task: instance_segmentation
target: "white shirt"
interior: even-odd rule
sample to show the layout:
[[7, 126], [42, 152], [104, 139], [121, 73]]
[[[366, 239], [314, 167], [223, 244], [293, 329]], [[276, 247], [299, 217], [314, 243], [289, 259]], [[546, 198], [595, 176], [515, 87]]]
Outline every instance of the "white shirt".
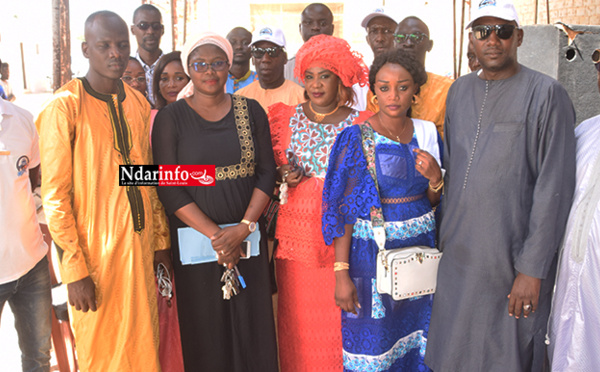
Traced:
[[140, 63], [145, 71], [145, 75], [147, 84], [147, 97], [153, 107], [156, 103], [155, 101], [153, 91], [153, 77], [155, 68], [158, 62], [164, 54], [161, 52], [160, 56], [156, 60], [152, 65], [148, 65], [143, 61], [138, 52], [136, 52], [136, 58]]
[[600, 151], [598, 145], [598, 139], [600, 135], [600, 115], [582, 122], [575, 130], [577, 145], [576, 159], [577, 163], [576, 186], [559, 260], [553, 305], [549, 323], [549, 343], [548, 350], [552, 371], [597, 371], [600, 365], [600, 354], [597, 349], [600, 344], [600, 244]]
[[46, 254], [48, 249], [38, 223], [28, 169], [40, 165], [40, 159], [38, 145], [38, 136], [31, 113], [8, 102], [0, 99], [0, 284], [11, 282], [21, 277], [31, 270]]

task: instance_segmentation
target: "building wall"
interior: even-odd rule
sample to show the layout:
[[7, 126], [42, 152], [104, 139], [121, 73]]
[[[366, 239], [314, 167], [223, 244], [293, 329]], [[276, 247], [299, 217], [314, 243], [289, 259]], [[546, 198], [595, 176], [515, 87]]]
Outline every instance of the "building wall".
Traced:
[[595, 0], [515, 0], [514, 1], [522, 25], [531, 25], [536, 24], [535, 19], [535, 6], [537, 1], [538, 5], [537, 20], [537, 24], [547, 24], [548, 20], [546, 3], [549, 3], [550, 12], [549, 10], [550, 25], [558, 21], [571, 25], [600, 25], [600, 1]]

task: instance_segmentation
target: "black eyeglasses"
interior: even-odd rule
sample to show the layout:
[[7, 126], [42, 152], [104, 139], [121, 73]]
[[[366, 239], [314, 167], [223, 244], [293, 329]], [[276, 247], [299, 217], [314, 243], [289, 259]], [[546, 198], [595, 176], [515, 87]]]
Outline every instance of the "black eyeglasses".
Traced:
[[420, 32], [413, 32], [415, 33], [405, 34], [394, 34], [394, 39], [395, 37], [396, 42], [400, 44], [408, 42], [409, 39], [413, 44], [417, 44], [424, 40], [425, 39], [429, 36], [425, 34]]
[[265, 53], [267, 53], [271, 58], [275, 58], [279, 56], [283, 50], [286, 50], [282, 47], [260, 48], [255, 47], [253, 46], [251, 50], [251, 53], [254, 58], [260, 59], [264, 57]]
[[208, 71], [209, 67], [214, 71], [219, 72], [227, 69], [228, 67], [228, 62], [226, 61], [216, 61], [211, 63], [201, 62], [195, 62], [190, 64], [189, 67], [190, 67], [195, 71], [199, 73], [202, 73]]
[[517, 27], [513, 25], [509, 24], [503, 24], [501, 25], [478, 25], [472, 27], [472, 31], [475, 39], [480, 40], [485, 40], [490, 36], [492, 31], [496, 31], [495, 32], [499, 39], [506, 40], [512, 37], [514, 31]]
[[141, 29], [139, 30], [145, 31], [149, 29], [150, 27], [154, 30], [157, 31], [162, 30], [164, 26], [159, 22], [150, 23], [148, 22], [141, 22], [135, 26]]
[[121, 79], [125, 82], [129, 84], [134, 81], [135, 81], [138, 83], [143, 83], [146, 81], [145, 77], [139, 76], [141, 77], [124, 76], [123, 75]]

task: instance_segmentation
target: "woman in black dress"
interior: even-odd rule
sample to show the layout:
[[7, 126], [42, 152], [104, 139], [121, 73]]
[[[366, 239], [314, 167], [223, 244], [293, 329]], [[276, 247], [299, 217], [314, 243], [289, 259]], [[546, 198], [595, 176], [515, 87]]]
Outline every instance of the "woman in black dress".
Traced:
[[[260, 105], [254, 100], [226, 94], [224, 88], [233, 53], [231, 46], [226, 39], [213, 33], [205, 33], [199, 39], [185, 46], [181, 56], [184, 67], [192, 82], [180, 93], [185, 97], [162, 109], [156, 117], [152, 137], [154, 159], [157, 164], [214, 164], [216, 168], [216, 185], [203, 187], [177, 186], [163, 186], [158, 188], [159, 196], [169, 216], [182, 345], [185, 369], [189, 371], [277, 371], [277, 350], [271, 298], [266, 236], [262, 223], [258, 223], [261, 234], [259, 255], [240, 260], [242, 242], [255, 228], [275, 183], [275, 167], [267, 117]], [[212, 248], [218, 256], [218, 262], [182, 265], [178, 235], [180, 229], [190, 227], [211, 239]], [[230, 268], [237, 266], [247, 286], [228, 300], [223, 298], [221, 278], [225, 270], [224, 265]], [[228, 228], [218, 225], [231, 224]]]

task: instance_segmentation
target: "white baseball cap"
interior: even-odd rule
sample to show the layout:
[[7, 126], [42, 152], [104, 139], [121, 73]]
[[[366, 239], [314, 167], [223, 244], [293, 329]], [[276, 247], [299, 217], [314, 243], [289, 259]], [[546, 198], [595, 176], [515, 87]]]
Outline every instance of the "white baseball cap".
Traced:
[[520, 27], [517, 12], [512, 0], [480, 0], [479, 5], [472, 7], [471, 20], [466, 27], [466, 29], [470, 28], [477, 19], [484, 17], [494, 17], [509, 21], [514, 21], [517, 23], [517, 27]]
[[268, 26], [264, 26], [259, 28], [254, 32], [250, 46], [258, 42], [263, 41], [268, 41], [277, 45], [285, 48], [286, 44], [285, 36], [281, 28]]
[[389, 19], [396, 23], [398, 22], [395, 20], [390, 16], [386, 14], [384, 8], [377, 8], [371, 13], [366, 16], [363, 20], [361, 24], [362, 27], [366, 29], [369, 22], [373, 19], [377, 17], [384, 17]]

